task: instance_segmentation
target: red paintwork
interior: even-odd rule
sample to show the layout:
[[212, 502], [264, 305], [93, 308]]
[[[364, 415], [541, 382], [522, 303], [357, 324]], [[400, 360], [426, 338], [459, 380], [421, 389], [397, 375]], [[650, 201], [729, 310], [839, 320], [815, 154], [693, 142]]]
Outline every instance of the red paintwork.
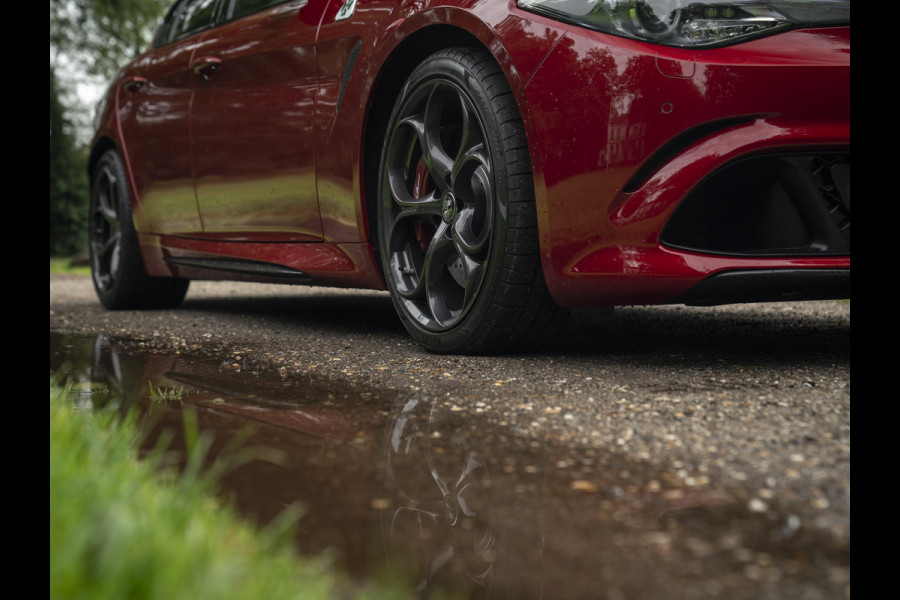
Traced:
[[[371, 249], [366, 192], [366, 137], [369, 125], [387, 116], [376, 112], [376, 96], [400, 57], [434, 51], [415, 37], [430, 27], [449, 27], [488, 48], [502, 68], [519, 103], [531, 150], [544, 274], [552, 296], [563, 306], [666, 302], [710, 274], [733, 268], [848, 267], [850, 258], [752, 259], [698, 255], [661, 248], [658, 235], [682, 198], [717, 167], [738, 157], [780, 149], [849, 149], [850, 81], [850, 27], [792, 31], [720, 49], [690, 50], [666, 48], [582, 29], [519, 10], [513, 0], [359, 0], [353, 19], [335, 22], [340, 0], [310, 0], [301, 10], [290, 3], [146, 53], [127, 67], [111, 87], [95, 138], [117, 146], [126, 160], [145, 262], [151, 275], [216, 276], [166, 264], [164, 256], [213, 255], [244, 257], [287, 265], [313, 275], [319, 283], [365, 287], [384, 287]], [[638, 189], [625, 190], [626, 183], [656, 150], [689, 128], [736, 117], [744, 119], [683, 146]], [[361, 47], [338, 106], [345, 65], [357, 41]], [[208, 59], [222, 61], [219, 70], [200, 70]]]
[[[737, 157], [780, 148], [849, 148], [850, 83], [849, 78], [849, 28], [791, 32], [718, 50], [686, 51], [621, 40], [609, 46], [610, 36], [572, 28], [547, 57], [526, 88], [529, 133], [535, 170], [544, 271], [551, 292], [558, 303], [569, 306], [603, 304], [666, 302], [706, 276], [720, 270], [751, 267], [772, 268], [795, 266], [797, 261], [777, 259], [761, 260], [705, 258], [660, 248], [657, 236], [679, 201], [717, 167]], [[741, 115], [757, 116], [748, 124], [727, 129], [683, 150], [650, 178], [640, 189], [625, 194], [623, 187], [639, 165], [659, 147], [689, 127]], [[808, 266], [850, 266], [848, 258], [803, 261]]]

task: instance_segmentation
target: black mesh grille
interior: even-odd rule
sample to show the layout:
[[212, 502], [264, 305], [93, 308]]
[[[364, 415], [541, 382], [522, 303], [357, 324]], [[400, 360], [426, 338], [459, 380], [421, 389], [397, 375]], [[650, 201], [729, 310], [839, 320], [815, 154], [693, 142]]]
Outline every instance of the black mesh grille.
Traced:
[[849, 157], [835, 156], [815, 156], [810, 163], [813, 176], [818, 184], [823, 200], [826, 204], [835, 224], [849, 244], [850, 240], [850, 164]]

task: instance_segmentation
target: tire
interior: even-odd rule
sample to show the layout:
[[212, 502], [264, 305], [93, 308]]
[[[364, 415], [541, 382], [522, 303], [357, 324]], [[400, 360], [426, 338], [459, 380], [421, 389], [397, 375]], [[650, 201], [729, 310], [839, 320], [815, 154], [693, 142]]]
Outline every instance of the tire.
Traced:
[[522, 350], [544, 341], [566, 322], [568, 311], [560, 311], [548, 294], [541, 269], [530, 157], [519, 110], [501, 69], [487, 52], [472, 48], [453, 48], [434, 53], [413, 71], [399, 94], [389, 122], [379, 170], [376, 241], [385, 278], [399, 316], [410, 334], [425, 348], [436, 353], [489, 353]]
[[128, 309], [154, 309], [175, 308], [184, 298], [190, 282], [186, 279], [154, 277], [148, 277], [142, 260], [137, 236], [132, 219], [131, 201], [124, 166], [117, 152], [110, 150], [101, 156], [92, 174], [90, 203], [89, 228], [90, 259], [93, 283], [100, 302], [108, 309], [115, 310]]

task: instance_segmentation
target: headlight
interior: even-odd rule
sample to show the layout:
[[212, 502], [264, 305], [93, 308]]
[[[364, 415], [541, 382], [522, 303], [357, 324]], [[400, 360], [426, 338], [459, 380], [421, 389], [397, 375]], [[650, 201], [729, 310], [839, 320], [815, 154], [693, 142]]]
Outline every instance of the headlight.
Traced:
[[846, 24], [850, 23], [850, 0], [701, 0], [693, 2], [689, 0], [516, 0], [520, 8], [552, 18], [612, 34], [660, 44], [681, 47], [702, 47], [726, 45], [800, 26], [817, 26]]

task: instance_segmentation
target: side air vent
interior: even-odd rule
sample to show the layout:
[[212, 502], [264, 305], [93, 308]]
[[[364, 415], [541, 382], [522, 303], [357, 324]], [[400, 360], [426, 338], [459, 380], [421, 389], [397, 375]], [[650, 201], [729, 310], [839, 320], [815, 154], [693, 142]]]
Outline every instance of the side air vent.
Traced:
[[745, 115], [740, 117], [733, 117], [704, 123], [684, 131], [673, 138], [653, 153], [636, 171], [625, 184], [623, 191], [630, 193], [640, 188], [654, 173], [680, 153], [701, 140], [729, 128], [750, 122], [762, 115]]
[[362, 46], [361, 40], [357, 42], [352, 49], [344, 68], [337, 101], [337, 110], [339, 110], [341, 105], [345, 90]]

